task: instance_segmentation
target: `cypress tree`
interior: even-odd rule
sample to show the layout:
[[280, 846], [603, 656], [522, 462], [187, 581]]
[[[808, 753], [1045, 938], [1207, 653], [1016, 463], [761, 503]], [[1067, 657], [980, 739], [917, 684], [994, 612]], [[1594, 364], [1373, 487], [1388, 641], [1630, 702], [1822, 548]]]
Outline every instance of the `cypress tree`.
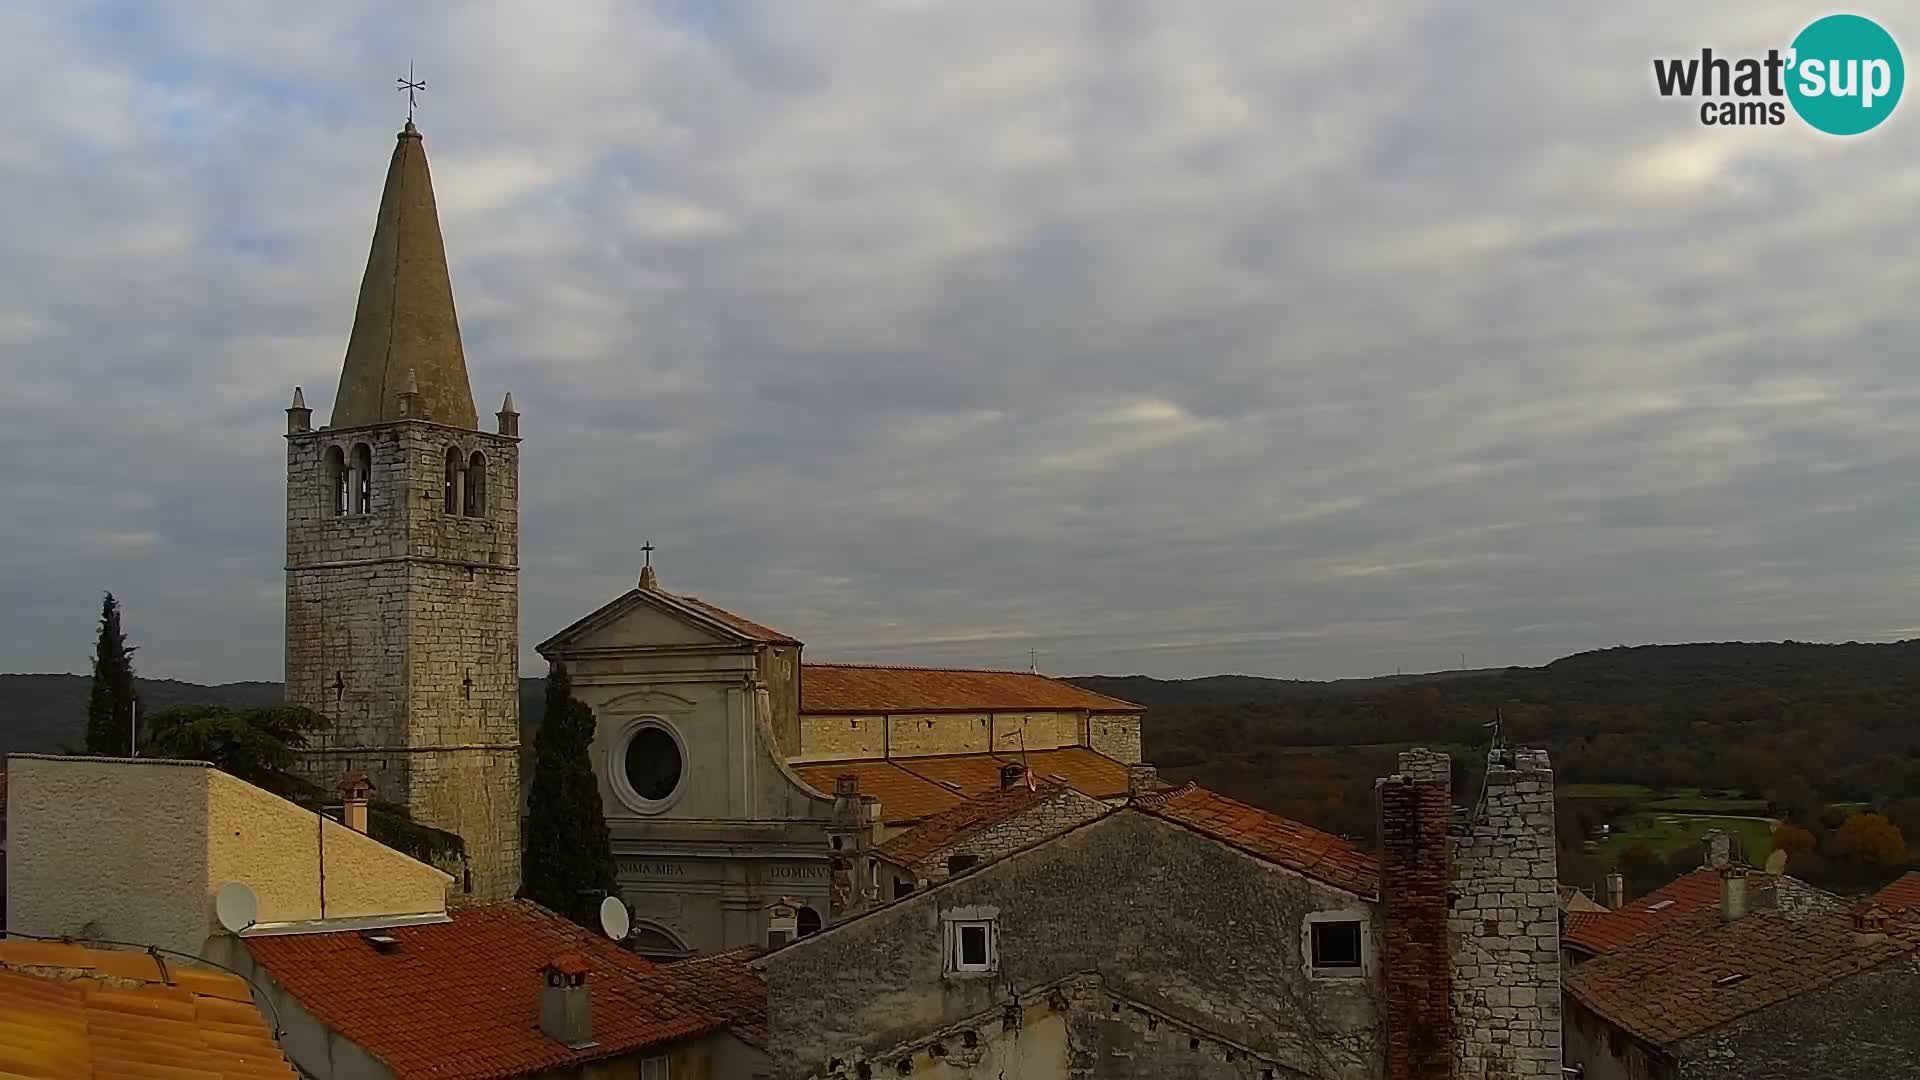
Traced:
[[534, 773], [522, 865], [523, 879], [520, 894], [591, 929], [598, 929], [598, 908], [603, 896], [617, 894], [616, 869], [598, 786], [589, 761], [596, 723], [592, 710], [572, 696], [570, 679], [564, 664], [554, 662], [546, 681], [545, 713], [535, 738]]
[[120, 608], [114, 596], [109, 592], [103, 596], [88, 705], [86, 752], [91, 755], [128, 756], [133, 752], [131, 737], [138, 701], [131, 655], [135, 648], [128, 646], [122, 629]]

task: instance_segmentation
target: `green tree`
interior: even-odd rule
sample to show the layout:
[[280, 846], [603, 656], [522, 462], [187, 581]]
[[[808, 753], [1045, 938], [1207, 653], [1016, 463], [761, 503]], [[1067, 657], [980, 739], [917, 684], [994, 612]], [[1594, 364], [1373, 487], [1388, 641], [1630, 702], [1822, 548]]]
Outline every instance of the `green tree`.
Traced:
[[589, 761], [596, 723], [592, 710], [572, 696], [570, 679], [564, 664], [554, 662], [546, 681], [545, 712], [534, 743], [534, 777], [531, 791], [520, 897], [535, 901], [590, 928], [596, 926], [601, 897], [617, 893], [616, 870], [598, 786]]
[[327, 718], [312, 710], [289, 705], [242, 708], [203, 704], [174, 706], [156, 711], [146, 720], [147, 736], [140, 755], [206, 761], [240, 779], [291, 800], [309, 799], [315, 794], [306, 783], [291, 774], [298, 753], [307, 748], [309, 736], [329, 727]]
[[105, 756], [129, 756], [135, 752], [132, 736], [138, 708], [138, 697], [131, 655], [135, 648], [128, 645], [122, 629], [120, 606], [111, 592], [103, 594], [88, 706], [85, 749], [87, 754]]

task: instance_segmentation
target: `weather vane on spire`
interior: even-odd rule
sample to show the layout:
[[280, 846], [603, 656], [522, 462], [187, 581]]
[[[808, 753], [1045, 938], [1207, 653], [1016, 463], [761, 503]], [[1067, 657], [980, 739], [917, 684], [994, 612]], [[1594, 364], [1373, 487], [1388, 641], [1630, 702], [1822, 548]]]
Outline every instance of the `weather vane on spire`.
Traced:
[[426, 89], [426, 84], [424, 80], [415, 80], [414, 75], [414, 64], [410, 59], [408, 76], [396, 79], [397, 83], [396, 92], [403, 90], [408, 94], [408, 112], [407, 117], [408, 123], [412, 122], [415, 103], [415, 93]]

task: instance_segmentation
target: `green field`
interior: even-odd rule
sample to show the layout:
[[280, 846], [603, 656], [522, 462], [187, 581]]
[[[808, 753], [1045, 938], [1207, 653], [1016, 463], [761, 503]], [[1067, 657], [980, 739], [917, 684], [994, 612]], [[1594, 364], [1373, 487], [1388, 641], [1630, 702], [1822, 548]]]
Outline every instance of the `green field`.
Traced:
[[1596, 845], [1593, 854], [1610, 867], [1615, 864], [1621, 852], [1635, 846], [1643, 846], [1663, 858], [1683, 849], [1700, 849], [1701, 838], [1711, 830], [1718, 829], [1736, 837], [1747, 860], [1756, 864], [1762, 862], [1771, 851], [1771, 826], [1767, 821], [1748, 818], [1680, 815], [1649, 810], [1625, 818], [1611, 835]]

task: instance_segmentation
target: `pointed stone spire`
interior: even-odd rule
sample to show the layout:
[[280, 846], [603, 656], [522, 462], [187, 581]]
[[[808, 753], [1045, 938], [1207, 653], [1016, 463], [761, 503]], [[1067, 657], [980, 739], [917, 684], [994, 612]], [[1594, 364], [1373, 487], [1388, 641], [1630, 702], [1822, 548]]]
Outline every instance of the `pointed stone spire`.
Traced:
[[417, 373], [418, 418], [471, 430], [477, 429], [477, 418], [463, 353], [437, 210], [421, 136], [410, 119], [398, 136], [386, 180], [330, 425], [339, 428], [398, 420], [407, 372]]
[[498, 425], [498, 434], [505, 436], [517, 438], [519, 434], [518, 423], [520, 415], [515, 407], [511, 392], [507, 392], [504, 397], [502, 407], [496, 414]]
[[286, 411], [288, 416], [288, 434], [303, 433], [311, 430], [311, 409], [305, 405], [302, 388], [297, 385], [294, 389], [291, 405]]

